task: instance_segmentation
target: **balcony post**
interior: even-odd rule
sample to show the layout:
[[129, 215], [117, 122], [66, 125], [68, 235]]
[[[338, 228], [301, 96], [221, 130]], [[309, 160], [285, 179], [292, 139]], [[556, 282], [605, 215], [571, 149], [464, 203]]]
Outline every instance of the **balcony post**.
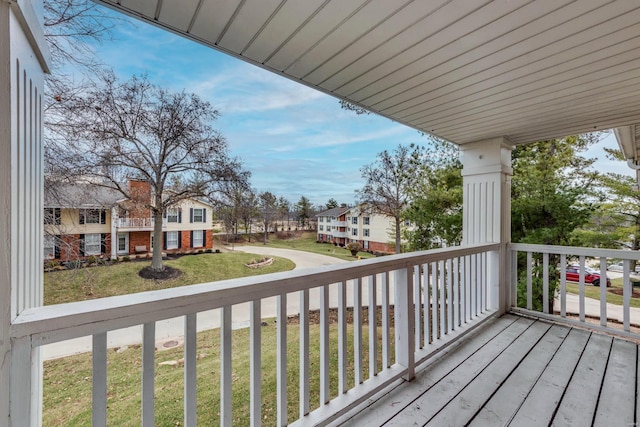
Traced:
[[414, 313], [415, 307], [413, 302], [412, 275], [407, 271], [407, 267], [395, 271], [394, 282], [395, 280], [395, 308], [394, 312], [395, 330], [396, 362], [406, 368], [407, 372], [403, 379], [410, 381], [415, 377], [415, 362]]
[[505, 137], [501, 137], [461, 145], [463, 169], [463, 244], [500, 243], [500, 251], [487, 255], [487, 308], [498, 310], [501, 315], [509, 309], [510, 293], [510, 267], [508, 246], [511, 235], [511, 177], [512, 173], [511, 162], [512, 145]]
[[32, 351], [29, 339], [21, 339], [12, 343], [10, 339], [11, 323], [23, 310], [42, 305], [43, 297], [43, 163], [42, 124], [44, 73], [48, 71], [48, 51], [42, 29], [42, 1], [6, 0], [0, 2], [0, 180], [4, 185], [0, 187], [0, 281], [0, 397], [0, 426], [37, 425], [41, 424], [41, 364], [38, 351]]

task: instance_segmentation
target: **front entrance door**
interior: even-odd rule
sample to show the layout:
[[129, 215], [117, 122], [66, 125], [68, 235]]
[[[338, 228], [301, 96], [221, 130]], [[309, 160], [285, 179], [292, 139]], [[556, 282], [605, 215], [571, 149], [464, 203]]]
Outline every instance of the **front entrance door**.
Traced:
[[129, 252], [129, 234], [127, 233], [118, 233], [117, 238], [117, 253], [120, 254], [128, 254]]

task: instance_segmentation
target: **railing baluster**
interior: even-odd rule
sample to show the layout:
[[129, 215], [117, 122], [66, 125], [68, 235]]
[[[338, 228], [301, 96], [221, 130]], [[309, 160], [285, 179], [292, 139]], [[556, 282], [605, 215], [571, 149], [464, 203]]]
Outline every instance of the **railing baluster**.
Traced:
[[277, 415], [277, 426], [282, 427], [288, 425], [287, 416], [287, 310], [287, 294], [277, 295], [277, 362]]
[[232, 306], [226, 306], [220, 309], [220, 360], [221, 364], [220, 373], [220, 426], [232, 426]]
[[543, 255], [543, 312], [549, 314], [549, 279], [548, 270], [549, 258], [549, 254], [545, 252]]
[[300, 419], [309, 413], [309, 328], [309, 290], [300, 290], [299, 327], [300, 340], [299, 347], [300, 354], [299, 357], [299, 408]]
[[[12, 416], [27, 426], [38, 425], [38, 421], [35, 413], [41, 408], [33, 408], [32, 395], [34, 385], [32, 375], [34, 360], [34, 352], [31, 347], [31, 336], [13, 340], [11, 348], [11, 367], [10, 384], [11, 390], [10, 409]], [[96, 401], [95, 390], [95, 357], [94, 360], [94, 402]], [[106, 416], [100, 425], [106, 425]], [[106, 403], [105, 405], [105, 415], [106, 413]], [[1, 398], [5, 399], [4, 394]], [[95, 336], [94, 338], [94, 347], [95, 345]], [[104, 394], [106, 397], [106, 389]]]
[[197, 315], [193, 313], [185, 316], [184, 329], [185, 342], [184, 343], [184, 423], [185, 427], [195, 427], [197, 424]]
[[483, 252], [477, 255], [480, 257], [480, 264], [481, 272], [480, 277], [482, 282], [480, 287], [481, 293], [481, 301], [479, 313], [484, 313], [488, 307], [487, 303], [488, 283], [487, 277], [488, 273], [487, 268], [487, 252]]
[[330, 354], [329, 349], [330, 341], [329, 318], [329, 286], [325, 285], [320, 288], [320, 397], [320, 404], [321, 406], [329, 402], [330, 398], [330, 382], [329, 367]]
[[478, 278], [478, 274], [476, 266], [476, 262], [477, 258], [474, 253], [474, 255], [470, 255], [470, 310], [469, 315], [471, 320], [477, 316], [477, 307], [476, 303], [477, 295], [477, 290], [479, 281]]
[[255, 300], [250, 302], [250, 426], [255, 427], [262, 426], [261, 411], [261, 380], [262, 376], [261, 363], [261, 349], [262, 351], [261, 336], [262, 321], [261, 318], [261, 300]]
[[527, 306], [525, 307], [529, 310], [532, 310], [532, 253], [528, 250], [526, 259], [527, 264], [526, 287], [526, 302]]
[[585, 257], [580, 255], [579, 260], [580, 271], [579, 274], [579, 320], [583, 322], [585, 321]]
[[630, 332], [630, 304], [632, 292], [632, 285], [630, 279], [630, 268], [631, 260], [625, 260], [623, 268], [623, 327], [626, 332]]
[[[607, 326], [607, 295], [606, 264], [606, 257], [600, 257], [600, 321], [600, 326]], [[626, 267], [626, 262], [623, 268], [623, 271]]]
[[430, 312], [431, 314], [430, 305], [430, 278], [429, 273], [428, 264], [423, 264], [422, 266], [423, 272], [422, 276], [423, 286], [423, 329], [424, 347], [428, 346], [430, 339]]
[[92, 394], [92, 427], [106, 426], [107, 416], [107, 332], [97, 334], [93, 335], [92, 352], [93, 377]]
[[339, 393], [342, 394], [346, 393], [347, 389], [347, 323], [346, 314], [347, 296], [346, 283], [343, 281], [338, 284], [338, 359], [339, 381]]
[[447, 306], [446, 293], [446, 278], [445, 261], [440, 259], [439, 264], [439, 322], [440, 335], [441, 339], [447, 332], [446, 327], [446, 310]]
[[518, 307], [517, 303], [518, 299], [517, 295], [518, 281], [518, 250], [513, 250], [511, 258], [511, 271], [512, 275], [511, 279], [512, 283], [511, 290], [511, 303], [513, 307]]
[[432, 302], [432, 310], [431, 312], [433, 317], [432, 320], [432, 342], [436, 342], [439, 337], [438, 332], [439, 318], [438, 287], [437, 264], [436, 262], [431, 262], [431, 280]]
[[141, 398], [142, 404], [142, 425], [145, 427], [151, 427], [155, 424], [154, 409], [154, 378], [155, 374], [154, 370], [155, 364], [155, 322], [143, 324], [142, 368], [142, 394]]
[[389, 276], [387, 271], [381, 274], [382, 302], [382, 345], [382, 365], [383, 370], [391, 366], [390, 349], [390, 316], [389, 309], [390, 311], [389, 294]]
[[560, 289], [561, 311], [561, 317], [566, 317], [566, 263], [567, 265], [566, 258], [566, 254], [562, 254], [560, 258]]
[[422, 333], [421, 329], [422, 325], [421, 318], [421, 312], [420, 305], [422, 300], [421, 295], [421, 282], [420, 265], [413, 266], [413, 286], [414, 300], [416, 301], [416, 305], [414, 313], [415, 318], [414, 320], [415, 328], [414, 332], [415, 336], [414, 339], [416, 347], [416, 351], [422, 348], [421, 343], [421, 337]]
[[368, 311], [369, 333], [369, 378], [376, 376], [378, 371], [377, 366], [378, 351], [377, 350], [377, 284], [376, 275], [368, 277], [369, 285], [369, 306]]
[[450, 257], [446, 261], [446, 272], [445, 270], [446, 278], [446, 285], [447, 307], [447, 328], [446, 332], [449, 333], [453, 330], [453, 290], [452, 261]]
[[354, 380], [356, 385], [363, 383], [363, 367], [362, 344], [362, 291], [360, 278], [353, 279], [353, 289], [354, 293], [353, 302], [353, 318], [354, 362]]
[[453, 259], [453, 310], [454, 314], [453, 319], [453, 330], [457, 329], [461, 325], [460, 320], [460, 312], [461, 308], [460, 301], [460, 286], [459, 263], [459, 258], [457, 257]]
[[464, 272], [465, 282], [464, 286], [465, 290], [464, 294], [465, 314], [465, 322], [471, 322], [472, 304], [471, 305], [473, 289], [471, 285], [473, 282], [473, 273], [471, 257], [468, 255], [464, 257]]

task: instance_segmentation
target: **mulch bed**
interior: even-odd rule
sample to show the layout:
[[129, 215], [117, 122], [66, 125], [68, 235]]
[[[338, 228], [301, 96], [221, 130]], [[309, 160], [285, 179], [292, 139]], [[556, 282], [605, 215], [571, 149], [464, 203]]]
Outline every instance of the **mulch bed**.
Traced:
[[[311, 310], [309, 313], [309, 324], [320, 324], [320, 310]], [[329, 308], [329, 323], [334, 324], [338, 323], [338, 308]], [[353, 307], [346, 307], [346, 312], [347, 324], [353, 324]], [[299, 315], [293, 315], [287, 317], [287, 324], [295, 325], [299, 324]], [[368, 323], [368, 307], [362, 307], [362, 323]], [[377, 307], [377, 311], [376, 315], [377, 325], [381, 327], [382, 317], [382, 312], [381, 307]], [[392, 328], [394, 324], [394, 307], [390, 305], [389, 310], [390, 324]]]
[[[622, 296], [623, 294], [623, 289], [621, 288], [615, 288], [611, 289], [608, 289], [608, 292], [618, 295]], [[632, 291], [632, 295], [630, 295], [634, 298], [640, 298], [640, 290], [633, 288]]]
[[146, 267], [140, 270], [138, 274], [141, 277], [145, 279], [162, 280], [167, 280], [176, 278], [183, 274], [181, 270], [168, 266], [164, 266], [164, 269], [161, 271], [157, 271], [150, 268], [152, 267]]

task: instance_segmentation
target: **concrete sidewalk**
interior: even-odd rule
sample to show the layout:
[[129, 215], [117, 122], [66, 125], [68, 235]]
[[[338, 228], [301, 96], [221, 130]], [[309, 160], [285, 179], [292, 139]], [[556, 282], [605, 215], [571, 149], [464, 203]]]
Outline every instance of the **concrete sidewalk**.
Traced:
[[[295, 270], [332, 264], [350, 262], [339, 258], [294, 250], [255, 246], [236, 246], [235, 250], [260, 255], [270, 255], [289, 259], [296, 264]], [[93, 337], [89, 336], [43, 346], [42, 351], [43, 358], [47, 360], [91, 351]], [[179, 317], [160, 321], [156, 323], [156, 349], [165, 348], [169, 341], [173, 344], [182, 342], [184, 334], [184, 317]], [[107, 344], [109, 348], [115, 348], [142, 343], [142, 325], [132, 327], [113, 331], [107, 333]], [[197, 314], [197, 330], [202, 331], [220, 327], [220, 315], [218, 309]], [[235, 329], [247, 327], [250, 318], [249, 303], [245, 303], [233, 306], [232, 327]], [[262, 301], [262, 315], [266, 318], [276, 316], [276, 296]], [[299, 302], [297, 298], [287, 298], [287, 313], [291, 315], [299, 312]], [[319, 290], [312, 290], [310, 297], [310, 309], [317, 309], [319, 301]], [[366, 296], [366, 287], [363, 287], [363, 297]], [[337, 301], [329, 303], [333, 306], [337, 305]]]
[[[592, 298], [585, 297], [585, 315], [591, 317], [600, 318], [600, 301]], [[623, 307], [620, 305], [615, 305], [607, 302], [606, 307], [607, 319], [623, 322]], [[575, 294], [568, 294], [566, 296], [566, 307], [567, 313], [579, 315], [579, 296]], [[640, 308], [630, 307], [630, 323], [640, 327]], [[561, 307], [559, 298], [557, 298], [554, 303], [554, 311], [560, 312]]]

